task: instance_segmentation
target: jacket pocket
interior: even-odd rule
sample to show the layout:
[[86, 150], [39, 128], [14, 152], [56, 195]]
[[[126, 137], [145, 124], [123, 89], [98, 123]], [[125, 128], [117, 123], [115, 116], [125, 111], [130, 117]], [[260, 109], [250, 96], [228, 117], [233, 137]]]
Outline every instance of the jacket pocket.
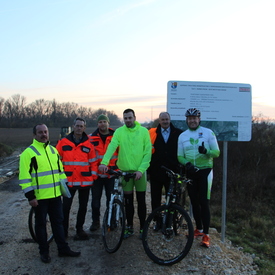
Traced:
[[72, 176], [73, 172], [65, 171], [66, 176]]
[[85, 177], [87, 177], [91, 176], [91, 172], [81, 172], [81, 175]]
[[62, 145], [62, 150], [65, 151], [72, 151], [73, 147], [72, 149], [72, 146], [68, 145], [64, 145], [63, 147]]

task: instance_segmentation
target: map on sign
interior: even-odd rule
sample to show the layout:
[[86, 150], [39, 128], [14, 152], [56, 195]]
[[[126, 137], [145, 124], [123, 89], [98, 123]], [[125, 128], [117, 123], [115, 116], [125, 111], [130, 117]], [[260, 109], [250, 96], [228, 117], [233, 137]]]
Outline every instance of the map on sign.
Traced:
[[251, 102], [252, 98], [251, 93], [251, 85], [247, 84], [229, 83], [207, 82], [175, 81], [168, 81], [167, 92], [167, 110], [171, 116], [171, 120], [175, 126], [183, 130], [187, 129], [185, 114], [186, 110], [190, 108], [198, 108], [201, 112], [201, 126], [209, 128], [214, 131], [219, 141], [250, 141], [251, 137], [252, 117], [252, 109]]

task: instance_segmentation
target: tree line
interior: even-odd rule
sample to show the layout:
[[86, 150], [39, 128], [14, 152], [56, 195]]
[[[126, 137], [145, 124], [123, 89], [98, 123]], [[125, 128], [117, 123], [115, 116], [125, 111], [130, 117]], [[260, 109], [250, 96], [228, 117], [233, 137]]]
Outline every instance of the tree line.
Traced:
[[108, 116], [110, 120], [110, 124], [113, 126], [121, 126], [122, 123], [116, 114], [112, 111], [108, 111], [102, 108], [95, 110], [86, 107], [80, 106], [76, 103], [69, 102], [61, 103], [57, 102], [55, 99], [51, 100], [39, 99], [27, 105], [26, 97], [16, 93], [6, 100], [0, 96], [0, 128], [26, 128], [33, 127], [33, 125], [43, 122], [49, 127], [59, 127], [71, 125], [73, 120], [77, 117], [84, 118], [87, 122], [87, 127], [92, 127], [97, 126], [97, 118], [100, 114], [104, 114]]

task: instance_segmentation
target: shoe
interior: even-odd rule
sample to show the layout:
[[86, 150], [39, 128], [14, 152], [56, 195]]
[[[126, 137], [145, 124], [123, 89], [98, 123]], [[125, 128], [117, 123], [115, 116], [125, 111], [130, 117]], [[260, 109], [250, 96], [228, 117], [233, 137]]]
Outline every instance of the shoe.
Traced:
[[140, 230], [139, 237], [140, 240], [142, 240], [143, 234], [143, 230]]
[[50, 263], [51, 259], [52, 258], [48, 255], [50, 254], [41, 254], [40, 257], [41, 261], [45, 263]]
[[133, 235], [134, 233], [133, 227], [131, 226], [129, 226], [125, 228], [124, 235], [124, 239], [126, 239]]
[[208, 235], [204, 234], [202, 239], [201, 246], [203, 246], [207, 248], [211, 247], [210, 246], [210, 237]]
[[76, 257], [80, 256], [81, 252], [77, 252], [73, 251], [69, 248], [65, 250], [63, 250], [58, 252], [58, 256], [61, 257]]
[[82, 229], [81, 230], [77, 230], [77, 232], [74, 238], [74, 240], [88, 240], [89, 238], [88, 234]]
[[95, 231], [99, 229], [100, 227], [100, 222], [98, 221], [94, 221], [90, 227], [90, 231]]
[[194, 237], [197, 238], [195, 237], [200, 237], [204, 235], [204, 233], [199, 231], [200, 230], [196, 229], [194, 231]]

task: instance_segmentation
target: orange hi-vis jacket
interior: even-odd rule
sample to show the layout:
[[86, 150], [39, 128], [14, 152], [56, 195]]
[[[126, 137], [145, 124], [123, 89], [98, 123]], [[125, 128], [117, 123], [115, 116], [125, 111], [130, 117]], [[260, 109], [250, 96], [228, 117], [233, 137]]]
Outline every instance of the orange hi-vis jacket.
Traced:
[[60, 155], [68, 181], [68, 187], [90, 187], [97, 178], [97, 160], [95, 151], [94, 147], [91, 143], [86, 133], [83, 133], [82, 139], [80, 143], [76, 144], [73, 138], [73, 132], [67, 136], [59, 141], [56, 147]]
[[151, 128], [149, 131], [151, 141], [152, 145], [152, 155], [155, 151], [154, 144], [157, 137], [157, 131], [156, 133], [157, 128]]
[[[108, 146], [110, 143], [114, 133], [114, 130], [111, 128], [109, 128], [109, 134], [106, 138], [105, 142], [103, 142], [98, 129], [96, 130], [91, 134], [89, 136], [91, 142], [94, 146], [96, 153], [97, 160], [99, 166], [100, 164], [106, 151]], [[117, 157], [118, 159], [118, 154], [117, 150], [116, 150], [111, 159], [109, 163], [108, 168], [113, 170], [117, 170], [118, 168], [116, 165]], [[98, 176], [103, 178], [104, 177], [112, 177], [112, 175], [110, 175], [104, 174], [99, 171], [96, 172], [98, 172]]]

